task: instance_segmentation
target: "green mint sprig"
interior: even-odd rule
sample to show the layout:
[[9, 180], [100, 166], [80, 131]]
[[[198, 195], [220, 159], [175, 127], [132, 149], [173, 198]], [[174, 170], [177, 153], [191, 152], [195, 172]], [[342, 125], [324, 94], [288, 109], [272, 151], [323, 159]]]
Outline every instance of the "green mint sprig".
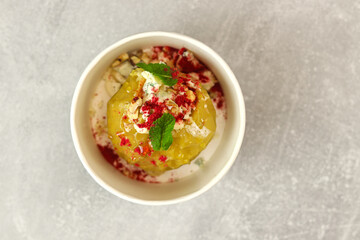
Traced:
[[171, 86], [175, 85], [177, 83], [177, 79], [174, 79], [172, 76], [173, 71], [169, 66], [164, 63], [151, 63], [147, 64], [143, 63], [137, 63], [136, 65], [141, 68], [151, 73], [155, 76], [159, 78], [162, 82], [162, 83], [166, 85]]
[[164, 113], [161, 117], [154, 121], [154, 126], [150, 127], [149, 135], [153, 149], [156, 151], [163, 150], [168, 150], [173, 141], [172, 135], [172, 131], [174, 128], [175, 123], [175, 119], [172, 115], [168, 113]]

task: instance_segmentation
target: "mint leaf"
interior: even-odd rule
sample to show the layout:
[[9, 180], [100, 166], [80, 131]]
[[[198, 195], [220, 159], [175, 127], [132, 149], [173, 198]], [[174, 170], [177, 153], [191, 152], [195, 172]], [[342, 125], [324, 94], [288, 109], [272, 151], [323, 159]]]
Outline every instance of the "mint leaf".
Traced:
[[164, 113], [161, 117], [154, 121], [154, 126], [151, 127], [149, 133], [152, 146], [155, 151], [164, 150], [168, 150], [173, 141], [172, 135], [172, 131], [174, 128], [175, 123], [175, 119], [172, 115], [168, 113]]
[[137, 63], [136, 65], [141, 68], [151, 73], [155, 76], [159, 78], [162, 82], [162, 83], [166, 85], [171, 86], [175, 85], [177, 83], [177, 79], [174, 79], [172, 76], [173, 70], [168, 66], [164, 63], [151, 63], [147, 64], [143, 63]]

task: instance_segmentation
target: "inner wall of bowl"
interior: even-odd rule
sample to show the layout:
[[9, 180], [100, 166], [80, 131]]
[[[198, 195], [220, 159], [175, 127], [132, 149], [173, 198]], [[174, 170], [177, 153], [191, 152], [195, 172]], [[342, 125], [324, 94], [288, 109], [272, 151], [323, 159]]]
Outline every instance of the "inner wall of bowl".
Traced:
[[[232, 83], [225, 70], [207, 49], [197, 46], [190, 42], [166, 36], [148, 36], [142, 38], [136, 39], [130, 42], [120, 42], [105, 50], [105, 55], [97, 57], [98, 61], [88, 73], [83, 82], [76, 107], [75, 120], [76, 129], [78, 129], [79, 143], [83, 155], [82, 159], [85, 166], [95, 179], [99, 183], [113, 193], [124, 198], [154, 201], [159, 201], [176, 199], [181, 198], [207, 187], [223, 171], [227, 170], [225, 166], [233, 154], [236, 143], [238, 139], [239, 127], [239, 101]], [[166, 45], [177, 48], [185, 47], [194, 52], [196, 56], [212, 70], [222, 85], [226, 99], [228, 111], [228, 117], [223, 138], [218, 148], [212, 157], [203, 168], [190, 176], [177, 182], [160, 184], [152, 184], [136, 181], [124, 176], [104, 160], [97, 148], [91, 132], [89, 120], [89, 107], [90, 101], [94, 88], [104, 72], [116, 57], [122, 53], [138, 49], [156, 45]]]

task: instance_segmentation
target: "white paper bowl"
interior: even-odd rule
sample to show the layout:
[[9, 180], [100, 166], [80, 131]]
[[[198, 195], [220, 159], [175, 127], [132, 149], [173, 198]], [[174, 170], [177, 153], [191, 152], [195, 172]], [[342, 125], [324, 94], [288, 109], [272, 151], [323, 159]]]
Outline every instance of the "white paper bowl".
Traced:
[[[205, 192], [222, 178], [230, 168], [238, 155], [244, 135], [245, 125], [245, 108], [242, 93], [237, 80], [230, 68], [221, 57], [206, 45], [194, 39], [180, 34], [163, 32], [147, 32], [125, 38], [112, 45], [103, 51], [87, 66], [78, 83], [72, 101], [70, 122], [73, 141], [78, 155], [84, 166], [97, 183], [113, 194], [126, 200], [137, 203], [151, 205], [160, 205], [176, 203], [191, 199]], [[202, 169], [189, 176], [176, 182], [156, 184], [145, 183], [128, 178], [119, 172], [103, 158], [97, 147], [93, 138], [90, 126], [89, 105], [95, 86], [107, 68], [120, 53], [157, 45], [165, 45], [177, 48], [185, 47], [193, 52], [216, 76], [223, 88], [226, 100], [228, 116], [222, 140], [212, 157], [206, 163]]]

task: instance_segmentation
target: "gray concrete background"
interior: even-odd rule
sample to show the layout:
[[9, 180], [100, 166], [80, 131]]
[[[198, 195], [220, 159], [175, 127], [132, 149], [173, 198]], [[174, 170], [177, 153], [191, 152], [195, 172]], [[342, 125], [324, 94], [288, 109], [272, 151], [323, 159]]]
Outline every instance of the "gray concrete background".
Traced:
[[[1, 239], [254, 239], [274, 240], [287, 239], [360, 239], [360, 76], [360, 2], [353, 0], [325, 1], [307, 0], [275, 1], [271, 0], [205, 1], [22, 1], [1, 0], [0, 5], [0, 99], [1, 103], [0, 134], [0, 219]], [[81, 164], [74, 149], [69, 129], [69, 114], [72, 95], [81, 73], [97, 53], [118, 40], [131, 34], [154, 30], [172, 31], [189, 35], [206, 43], [221, 55], [229, 64], [238, 78], [244, 94], [247, 108], [247, 129], [241, 153], [231, 171], [215, 187], [196, 199], [172, 206], [152, 207], [133, 204], [111, 195], [94, 182]]]

